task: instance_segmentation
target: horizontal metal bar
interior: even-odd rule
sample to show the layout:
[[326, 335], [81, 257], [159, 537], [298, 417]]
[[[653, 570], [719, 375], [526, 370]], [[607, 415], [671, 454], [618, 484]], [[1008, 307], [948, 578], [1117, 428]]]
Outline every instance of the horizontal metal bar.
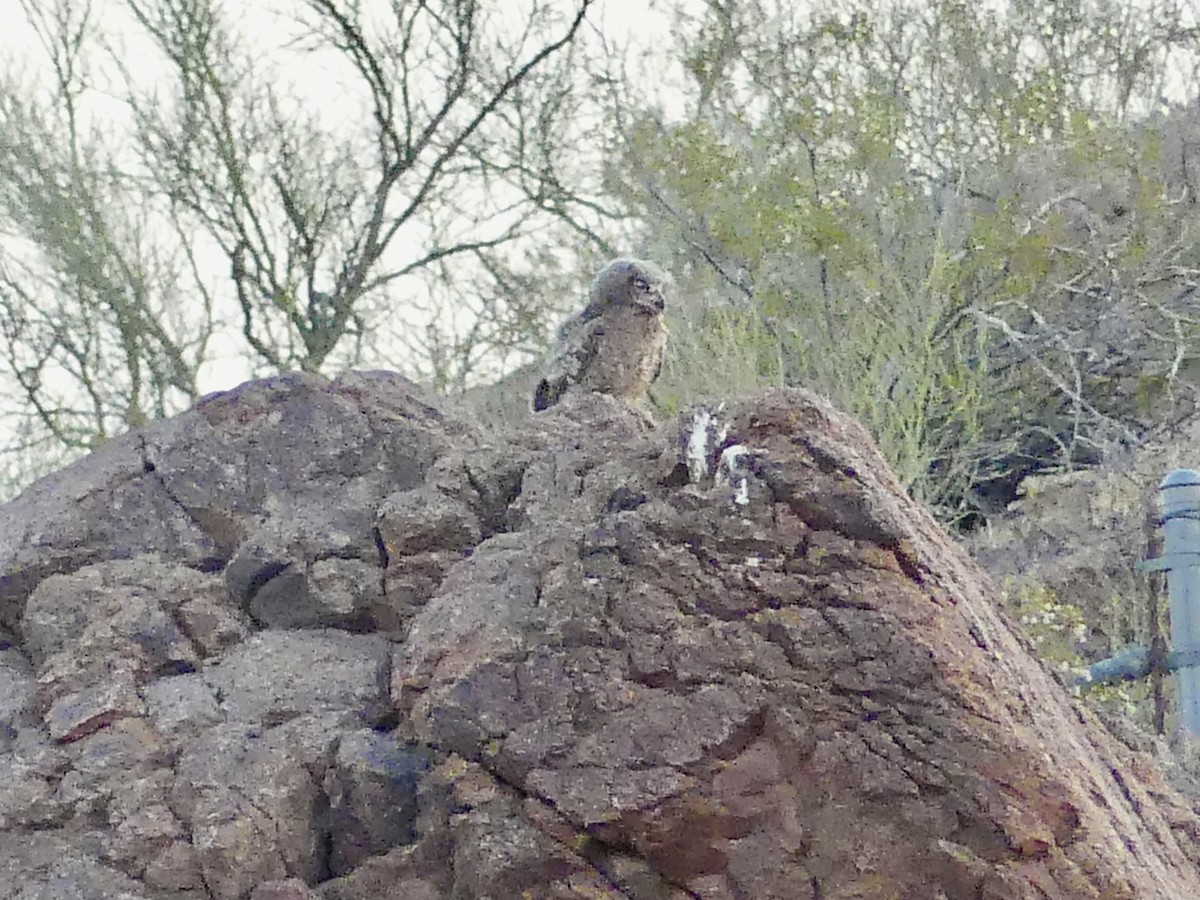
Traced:
[[1150, 660], [1150, 651], [1142, 647], [1132, 647], [1113, 656], [1092, 664], [1076, 681], [1077, 686], [1085, 689], [1099, 685], [1140, 678], [1150, 674], [1153, 667], [1165, 672], [1172, 672], [1182, 668], [1200, 666], [1200, 649], [1179, 650], [1167, 652], [1160, 666], [1152, 667]]
[[1160, 525], [1171, 521], [1184, 520], [1200, 520], [1200, 508], [1189, 507], [1165, 513], [1158, 517], [1157, 521]]
[[1152, 559], [1138, 561], [1134, 567], [1140, 571], [1167, 571], [1175, 569], [1200, 566], [1200, 552], [1179, 552]]

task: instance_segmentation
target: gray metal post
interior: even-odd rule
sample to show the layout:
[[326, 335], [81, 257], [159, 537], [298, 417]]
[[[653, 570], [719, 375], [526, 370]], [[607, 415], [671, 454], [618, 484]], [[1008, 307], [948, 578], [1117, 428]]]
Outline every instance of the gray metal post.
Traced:
[[[1163, 559], [1166, 563], [1171, 615], [1172, 650], [1185, 654], [1200, 651], [1200, 472], [1193, 470], [1175, 470], [1164, 478], [1160, 485], [1163, 526]], [[1194, 736], [1200, 736], [1200, 665], [1180, 667], [1174, 674], [1182, 725]]]

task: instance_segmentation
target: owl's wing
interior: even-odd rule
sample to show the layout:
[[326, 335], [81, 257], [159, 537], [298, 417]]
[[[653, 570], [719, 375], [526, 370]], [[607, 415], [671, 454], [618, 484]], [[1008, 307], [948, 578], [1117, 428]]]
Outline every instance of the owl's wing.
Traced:
[[583, 373], [595, 358], [599, 347], [599, 337], [603, 332], [603, 324], [594, 319], [581, 318], [568, 322], [560, 333], [560, 344], [543, 377], [536, 387], [533, 402], [534, 411], [544, 410], [556, 404], [571, 385], [579, 382]]

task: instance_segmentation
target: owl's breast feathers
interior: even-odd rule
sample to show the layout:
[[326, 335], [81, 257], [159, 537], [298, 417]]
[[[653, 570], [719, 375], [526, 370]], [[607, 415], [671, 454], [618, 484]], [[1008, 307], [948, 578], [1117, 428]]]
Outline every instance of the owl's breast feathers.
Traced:
[[644, 307], [615, 306], [592, 318], [579, 317], [566, 323], [560, 334], [560, 346], [546, 374], [537, 387], [533, 405], [535, 410], [545, 409], [557, 403], [570, 388], [577, 387], [589, 391], [608, 394], [626, 401], [641, 400], [660, 372], [665, 352], [667, 334], [664, 316]]
[[666, 343], [666, 330], [664, 317], [643, 307], [616, 306], [609, 309], [602, 315], [585, 324], [585, 336], [580, 345], [585, 354], [577, 374], [578, 383], [587, 390], [609, 394], [622, 400], [637, 400], [643, 397], [661, 369]]

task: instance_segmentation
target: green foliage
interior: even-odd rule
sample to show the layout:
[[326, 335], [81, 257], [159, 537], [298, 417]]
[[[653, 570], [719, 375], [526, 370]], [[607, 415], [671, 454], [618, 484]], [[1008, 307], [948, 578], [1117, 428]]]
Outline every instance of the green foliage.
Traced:
[[1082, 671], [1085, 663], [1078, 649], [1088, 634], [1083, 612], [1078, 606], [1060, 600], [1052, 590], [1037, 582], [1026, 582], [1019, 585], [1009, 582], [1005, 587], [1003, 599], [1043, 660], [1066, 674]]
[[[672, 351], [665, 375], [652, 392], [658, 409], [669, 415], [680, 411], [699, 397], [733, 397], [743, 395], [765, 386], [783, 384], [783, 369], [779, 342], [753, 310], [722, 307], [713, 307], [701, 312], [694, 323], [671, 333]], [[701, 365], [700, 360], [711, 360], [711, 365]]]
[[[1004, 586], [1002, 600], [1033, 645], [1038, 656], [1067, 683], [1071, 684], [1086, 671], [1088, 662], [1080, 653], [1081, 646], [1096, 624], [1081, 607], [1063, 600], [1052, 590], [1035, 580], [1024, 580], [1019, 584], [1010, 579]], [[1087, 702], [1124, 721], [1132, 722], [1145, 731], [1152, 731], [1153, 717], [1152, 686], [1147, 678], [1134, 681], [1123, 681], [1090, 688], [1085, 695]], [[1127, 641], [1113, 647], [1113, 652], [1132, 643]]]
[[[1192, 189], [1173, 168], [1166, 139], [1130, 115], [1138, 102], [1156, 100], [1112, 36], [1139, 24], [1107, 6], [1084, 14], [1071, 2], [993, 12], [959, 2], [818, 5], [805, 15], [782, 3], [710, 4], [710, 18], [689, 58], [697, 83], [696, 108], [676, 122], [644, 117], [610, 178], [650, 223], [658, 246], [674, 252], [690, 304], [673, 321], [672, 358], [659, 396], [665, 408], [775, 383], [808, 385], [864, 420], [908, 488], [950, 523], [978, 515], [978, 493], [1028, 470], [1076, 465], [1114, 435], [1131, 435], [1174, 401], [1172, 360], [1185, 348], [1198, 313], [1184, 299], [1191, 269], [1200, 263], [1200, 239], [1179, 201]], [[1147, 340], [1139, 345], [1104, 322], [1125, 321]], [[1178, 44], [1198, 48], [1181, 34], [1161, 38], [1164, 55]], [[1093, 53], [1085, 66], [1071, 48]]]

